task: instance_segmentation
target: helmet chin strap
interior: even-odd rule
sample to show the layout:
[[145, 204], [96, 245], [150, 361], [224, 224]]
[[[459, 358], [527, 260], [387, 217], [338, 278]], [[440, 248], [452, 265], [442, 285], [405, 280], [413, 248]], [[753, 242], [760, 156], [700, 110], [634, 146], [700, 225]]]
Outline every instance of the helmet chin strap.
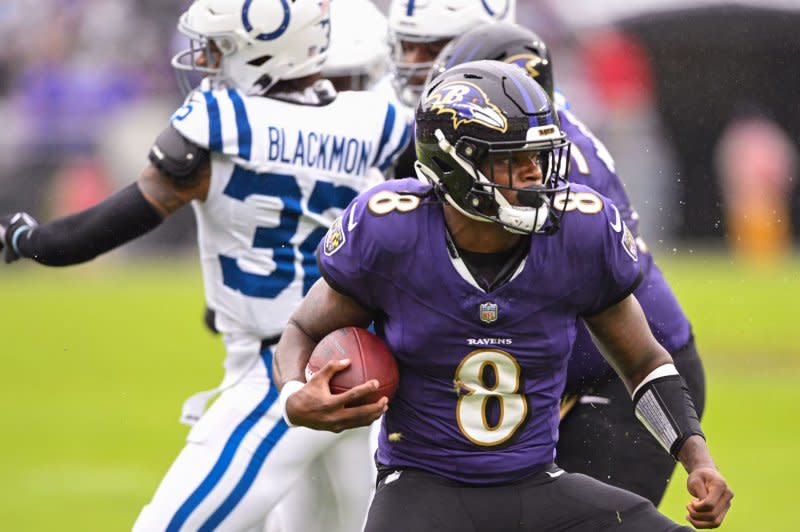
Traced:
[[[527, 234], [540, 232], [548, 217], [549, 211], [549, 203], [546, 197], [540, 195], [541, 203], [538, 207], [526, 206], [518, 206], [510, 204], [497, 188], [492, 188], [493, 197], [498, 207], [498, 218], [506, 230], [515, 234]], [[434, 133], [438, 141], [438, 146], [479, 182], [490, 184], [492, 182], [460, 156], [438, 128]], [[445, 193], [445, 199], [461, 213], [472, 219], [487, 222], [494, 222], [491, 219], [477, 216], [467, 212], [457, 204], [449, 194]], [[439, 180], [435, 173], [420, 164], [420, 167], [424, 168], [434, 175], [435, 181], [438, 185]]]
[[549, 205], [547, 200], [543, 201], [542, 205], [538, 208], [522, 206], [516, 206], [509, 204], [499, 192], [495, 189], [495, 200], [500, 204], [498, 208], [498, 218], [506, 225], [502, 226], [508, 231], [517, 234], [527, 234], [540, 232], [549, 214]]

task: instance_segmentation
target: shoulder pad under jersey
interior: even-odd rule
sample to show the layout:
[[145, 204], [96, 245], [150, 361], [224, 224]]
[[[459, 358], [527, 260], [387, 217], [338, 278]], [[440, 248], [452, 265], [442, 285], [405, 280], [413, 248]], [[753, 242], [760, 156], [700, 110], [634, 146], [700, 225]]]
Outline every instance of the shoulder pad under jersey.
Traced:
[[198, 169], [209, 163], [209, 151], [185, 138], [171, 123], [159, 135], [150, 150], [148, 158], [155, 167], [161, 172], [172, 179], [178, 185], [192, 183], [196, 177]]

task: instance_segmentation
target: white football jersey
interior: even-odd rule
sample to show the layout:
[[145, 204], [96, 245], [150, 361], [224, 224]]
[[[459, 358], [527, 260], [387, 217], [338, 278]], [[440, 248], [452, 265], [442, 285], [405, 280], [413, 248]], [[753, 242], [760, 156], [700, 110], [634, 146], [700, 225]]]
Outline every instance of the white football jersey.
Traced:
[[216, 326], [224, 333], [246, 332], [266, 339], [280, 334], [296, 305], [320, 276], [315, 255], [317, 244], [340, 213], [360, 192], [381, 181], [385, 172], [410, 139], [410, 129], [397, 108], [383, 96], [369, 92], [341, 92], [327, 105], [309, 105], [250, 95], [233, 89], [194, 92], [172, 118], [172, 125], [189, 140], [212, 151], [211, 183], [206, 201], [193, 203], [197, 217], [199, 248], [207, 303], [217, 314]]
[[398, 98], [397, 93], [393, 84], [393, 76], [391, 73], [387, 73], [375, 82], [370, 90], [388, 98], [409, 123], [414, 121], [415, 108], [408, 106]]

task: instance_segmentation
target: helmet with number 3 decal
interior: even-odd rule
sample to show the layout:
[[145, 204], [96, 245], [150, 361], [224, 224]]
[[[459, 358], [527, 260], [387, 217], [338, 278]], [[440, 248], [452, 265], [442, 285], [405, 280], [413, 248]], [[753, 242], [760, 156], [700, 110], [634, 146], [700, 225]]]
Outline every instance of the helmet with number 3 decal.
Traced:
[[[172, 65], [177, 73], [182, 90], [187, 92], [193, 88], [186, 72], [198, 72], [209, 77], [212, 86], [222, 86], [263, 93], [280, 80], [300, 78], [320, 71], [325, 60], [330, 34], [329, 2], [318, 0], [195, 0], [179, 19], [178, 30], [190, 39], [190, 48], [173, 56]], [[214, 53], [222, 55], [220, 61], [214, 60]]]
[[[431, 183], [439, 196], [467, 217], [477, 220], [498, 223], [511, 232], [550, 234], [558, 229], [564, 208], [554, 208], [555, 194], [568, 190], [569, 151], [570, 145], [560, 127], [557, 115], [545, 90], [516, 65], [484, 60], [465, 63], [446, 71], [425, 87], [416, 112], [416, 172], [421, 180]], [[490, 176], [484, 175], [480, 168], [487, 160], [500, 161], [510, 169], [521, 156], [535, 160], [542, 173], [541, 183], [525, 188], [514, 188], [510, 176], [507, 182], [496, 182], [492, 163]], [[515, 190], [518, 204], [511, 204], [503, 194], [504, 190]]]
[[515, 64], [522, 68], [546, 90], [552, 100], [554, 93], [554, 81], [551, 55], [543, 40], [535, 33], [519, 25], [506, 22], [497, 22], [476, 27], [453, 40], [445, 47], [437, 58], [429, 74], [429, 81], [449, 68], [465, 62], [486, 59], [496, 60]]

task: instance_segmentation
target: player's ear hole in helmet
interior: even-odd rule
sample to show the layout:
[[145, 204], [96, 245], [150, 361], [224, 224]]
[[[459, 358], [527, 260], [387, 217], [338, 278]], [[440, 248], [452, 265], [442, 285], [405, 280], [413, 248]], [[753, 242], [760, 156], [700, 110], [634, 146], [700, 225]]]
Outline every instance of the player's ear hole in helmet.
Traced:
[[[553, 209], [555, 194], [568, 191], [569, 150], [570, 144], [562, 131], [551, 101], [545, 90], [516, 66], [494, 61], [484, 61], [466, 63], [446, 71], [425, 87], [416, 110], [416, 171], [419, 179], [432, 185], [438, 196], [467, 217], [480, 221], [497, 223], [513, 233], [551, 234], [558, 230], [563, 209]], [[541, 176], [529, 176], [526, 186], [520, 187], [511, 178], [520, 164], [526, 164]]]

